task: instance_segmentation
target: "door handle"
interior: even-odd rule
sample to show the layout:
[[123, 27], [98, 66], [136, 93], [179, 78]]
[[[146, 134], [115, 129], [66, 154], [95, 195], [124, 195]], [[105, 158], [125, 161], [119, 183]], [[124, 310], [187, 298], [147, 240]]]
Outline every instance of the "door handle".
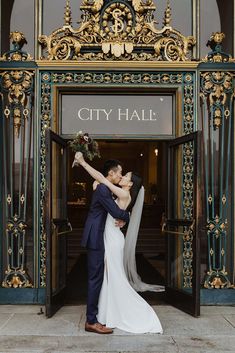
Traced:
[[67, 226], [70, 228], [68, 230], [56, 233], [58, 234], [56, 235], [60, 235], [72, 232], [73, 228], [72, 230], [72, 226], [70, 222], [67, 222]]
[[[67, 226], [70, 228], [68, 230], [60, 232], [57, 232], [56, 236], [57, 234], [57, 236], [60, 235], [72, 232], [73, 229], [71, 224], [68, 220], [67, 222]], [[51, 225], [54, 232], [57, 228], [59, 228], [60, 225], [56, 225], [52, 220]]]
[[167, 233], [179, 235], [185, 235], [183, 236], [187, 235], [187, 232], [183, 233], [184, 232], [171, 231], [165, 230], [165, 229], [167, 225], [166, 223], [163, 223], [162, 228], [162, 233]]
[[192, 223], [189, 227], [189, 230], [186, 232], [185, 232], [169, 231], [165, 229], [167, 225], [167, 223], [166, 222], [162, 223], [162, 233], [168, 233], [172, 234], [181, 235], [186, 236], [184, 235], [189, 235], [189, 232], [194, 230], [195, 222], [195, 218]]

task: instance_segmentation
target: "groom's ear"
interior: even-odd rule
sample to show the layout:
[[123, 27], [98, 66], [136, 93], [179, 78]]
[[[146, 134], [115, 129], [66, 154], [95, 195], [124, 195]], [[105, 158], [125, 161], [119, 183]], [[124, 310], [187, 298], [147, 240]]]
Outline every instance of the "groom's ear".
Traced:
[[108, 172], [108, 176], [113, 177], [114, 171], [112, 169]]

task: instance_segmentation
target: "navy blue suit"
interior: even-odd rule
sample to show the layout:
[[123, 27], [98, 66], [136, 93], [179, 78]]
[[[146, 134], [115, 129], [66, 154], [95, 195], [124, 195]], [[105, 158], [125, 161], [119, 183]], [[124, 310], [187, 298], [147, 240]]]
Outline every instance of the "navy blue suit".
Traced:
[[87, 219], [85, 225], [82, 238], [81, 245], [88, 249], [88, 287], [87, 310], [87, 322], [91, 324], [97, 322], [96, 316], [98, 312], [98, 301], [103, 279], [104, 269], [104, 229], [108, 212], [114, 219], [120, 219], [126, 222], [129, 222], [129, 212], [120, 209], [112, 198], [112, 194], [108, 187], [103, 184], [99, 184], [93, 194], [91, 203]]

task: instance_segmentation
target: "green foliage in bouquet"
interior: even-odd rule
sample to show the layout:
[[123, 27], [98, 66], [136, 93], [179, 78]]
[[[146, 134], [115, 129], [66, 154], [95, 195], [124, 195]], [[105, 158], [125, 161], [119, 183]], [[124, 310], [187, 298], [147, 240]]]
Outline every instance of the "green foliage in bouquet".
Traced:
[[69, 141], [69, 145], [75, 153], [76, 152], [82, 152], [85, 159], [89, 159], [91, 161], [96, 157], [100, 158], [100, 155], [98, 143], [90, 137], [88, 133], [84, 133], [84, 135], [81, 131], [76, 134], [76, 136], [73, 140]]

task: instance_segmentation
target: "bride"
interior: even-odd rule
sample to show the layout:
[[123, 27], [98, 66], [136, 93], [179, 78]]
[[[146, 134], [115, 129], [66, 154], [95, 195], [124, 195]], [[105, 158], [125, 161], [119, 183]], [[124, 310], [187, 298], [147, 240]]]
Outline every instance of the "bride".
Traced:
[[[133, 272], [128, 270], [128, 261], [125, 261], [125, 268], [124, 264], [125, 239], [123, 233], [115, 224], [115, 219], [108, 213], [104, 233], [105, 255], [105, 260], [104, 277], [99, 299], [98, 308], [98, 320], [101, 324], [133, 333], [163, 333], [161, 324], [155, 312], [152, 308], [136, 291], [137, 287], [145, 287], [139, 290], [165, 290], [160, 286], [155, 288], [148, 288], [149, 285], [143, 283], [136, 272], [136, 268], [133, 268]], [[136, 233], [136, 222], [137, 224], [137, 234], [138, 233], [140, 218], [142, 213], [144, 189], [141, 185], [141, 179], [133, 173], [129, 172], [120, 179], [119, 187], [114, 185], [99, 172], [93, 168], [85, 161], [81, 152], [77, 152], [75, 156], [75, 161], [81, 165], [96, 181], [94, 184], [101, 183], [105, 184], [117, 197], [116, 202], [121, 209], [130, 210], [133, 208], [130, 222], [127, 233]], [[133, 212], [135, 208], [135, 215], [140, 214], [133, 220]], [[130, 283], [129, 282], [125, 270], [129, 273]], [[127, 252], [127, 260], [130, 255]]]

